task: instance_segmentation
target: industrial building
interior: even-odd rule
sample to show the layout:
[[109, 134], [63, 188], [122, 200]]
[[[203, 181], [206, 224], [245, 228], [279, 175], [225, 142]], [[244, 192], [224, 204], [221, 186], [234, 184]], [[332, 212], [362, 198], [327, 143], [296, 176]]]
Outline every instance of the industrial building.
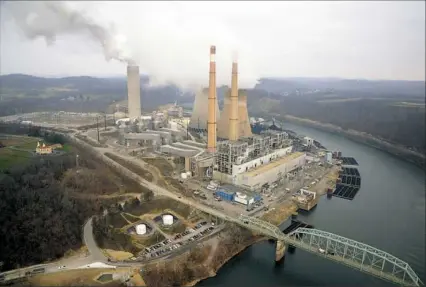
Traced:
[[274, 182], [278, 181], [284, 177], [288, 173], [296, 169], [301, 167], [305, 164], [305, 160], [306, 154], [299, 152], [295, 152], [264, 165], [257, 167], [252, 170], [248, 172], [242, 173], [239, 177], [239, 185], [244, 186], [252, 190], [256, 190], [261, 188], [266, 183], [270, 184]]
[[312, 138], [308, 137], [304, 137], [303, 140], [303, 145], [307, 146], [308, 147], [312, 146], [314, 144], [314, 140]]
[[219, 142], [216, 154], [215, 168], [214, 173], [214, 178], [223, 182], [230, 183], [241, 186], [251, 190], [260, 189], [262, 185], [268, 182], [271, 183], [277, 179], [268, 178], [259, 186], [252, 181], [248, 181], [246, 173], [283, 157], [291, 153], [292, 149], [291, 140], [288, 139], [288, 135], [284, 132], [272, 131], [265, 131], [260, 135], [254, 135], [250, 137], [241, 138], [237, 141], [223, 141]]
[[220, 186], [215, 193], [215, 196], [221, 198], [222, 200], [231, 201], [245, 205], [249, 205], [261, 200], [261, 198], [260, 194], [246, 190], [242, 190], [242, 189], [232, 185], [225, 184], [225, 185]]

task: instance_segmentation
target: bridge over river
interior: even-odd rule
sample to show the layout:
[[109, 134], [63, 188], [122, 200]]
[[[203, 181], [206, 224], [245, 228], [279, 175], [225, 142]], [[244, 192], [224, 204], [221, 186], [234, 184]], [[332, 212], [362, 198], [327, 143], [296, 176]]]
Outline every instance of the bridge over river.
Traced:
[[307, 228], [299, 228], [288, 234], [284, 234], [278, 227], [262, 220], [252, 217], [241, 215], [238, 218], [229, 220], [241, 226], [268, 237], [276, 240], [276, 261], [281, 260], [284, 256], [288, 246], [296, 247], [335, 262], [345, 265], [354, 269], [379, 278], [403, 286], [419, 286], [423, 284], [417, 275], [407, 263], [386, 252], [380, 250], [366, 244], [359, 242], [331, 233], [315, 229]]

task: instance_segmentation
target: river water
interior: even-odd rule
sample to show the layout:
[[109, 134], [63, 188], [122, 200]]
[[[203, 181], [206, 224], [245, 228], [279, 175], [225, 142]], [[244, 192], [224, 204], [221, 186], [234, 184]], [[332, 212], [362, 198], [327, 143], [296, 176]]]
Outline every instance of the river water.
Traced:
[[[379, 150], [349, 140], [343, 137], [306, 127], [286, 123], [283, 127], [316, 139], [329, 149], [342, 151], [343, 156], [353, 156], [359, 163], [359, 169], [362, 179], [360, 190], [352, 201], [334, 197], [330, 199], [323, 196], [315, 209], [308, 214], [299, 214], [297, 218], [312, 224], [316, 228], [356, 240], [370, 245], [387, 252], [407, 262], [425, 283], [425, 175], [423, 170], [413, 165]], [[297, 249], [293, 254], [287, 253], [284, 264], [276, 266], [274, 260], [275, 245], [266, 241], [253, 245], [232, 259], [219, 270], [217, 276], [200, 282], [197, 286], [242, 286], [246, 287], [257, 286], [372, 286], [388, 286], [392, 284]]]

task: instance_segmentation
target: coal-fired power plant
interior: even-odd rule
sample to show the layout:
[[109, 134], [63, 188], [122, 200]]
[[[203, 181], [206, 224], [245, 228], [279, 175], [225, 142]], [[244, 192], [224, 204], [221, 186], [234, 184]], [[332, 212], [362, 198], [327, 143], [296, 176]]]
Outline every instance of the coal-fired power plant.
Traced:
[[211, 45], [210, 50], [210, 60], [209, 81], [209, 85], [208, 108], [208, 117], [207, 134], [208, 132], [207, 141], [207, 150], [210, 152], [215, 152], [216, 150], [217, 134], [216, 136], [217, 131], [216, 116], [216, 100], [217, 102], [216, 95], [216, 61], [215, 57], [216, 53], [216, 47]]
[[130, 120], [133, 121], [136, 119], [140, 119], [141, 115], [141, 111], [140, 88], [140, 82], [139, 67], [134, 65], [128, 65], [127, 68], [127, 79], [128, 101], [128, 112]]

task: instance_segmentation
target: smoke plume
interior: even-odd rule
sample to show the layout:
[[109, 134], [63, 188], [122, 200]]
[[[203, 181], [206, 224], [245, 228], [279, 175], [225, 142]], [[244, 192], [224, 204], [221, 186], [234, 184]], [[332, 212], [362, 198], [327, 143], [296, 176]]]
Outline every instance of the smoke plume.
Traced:
[[119, 36], [116, 32], [112, 22], [109, 27], [105, 27], [83, 12], [72, 8], [71, 3], [55, 1], [35, 1], [33, 2], [8, 2], [7, 7], [11, 12], [17, 24], [28, 38], [33, 39], [39, 37], [43, 37], [48, 45], [54, 45], [57, 36], [68, 34], [87, 34], [102, 46], [106, 60], [114, 59], [122, 62], [131, 63], [132, 59], [128, 56], [123, 48], [118, 46], [118, 40]]
[[197, 15], [191, 11], [190, 7], [180, 2], [164, 3], [160, 1], [154, 4], [147, 2], [83, 2], [45, 1], [23, 2], [18, 1], [5, 3], [16, 23], [29, 39], [43, 37], [48, 45], [53, 45], [57, 37], [69, 35], [88, 35], [102, 47], [104, 55], [107, 60], [114, 59], [124, 63], [139, 65], [141, 72], [150, 75], [151, 85], [172, 83], [184, 88], [198, 88], [207, 85], [208, 77], [209, 45], [217, 45], [217, 85], [230, 85], [231, 77], [232, 60], [237, 51], [242, 62], [240, 66], [240, 87], [253, 87], [257, 80], [258, 76], [248, 61], [250, 57], [247, 49], [241, 50], [245, 45], [238, 41], [238, 37], [231, 32], [223, 21], [203, 15]]

